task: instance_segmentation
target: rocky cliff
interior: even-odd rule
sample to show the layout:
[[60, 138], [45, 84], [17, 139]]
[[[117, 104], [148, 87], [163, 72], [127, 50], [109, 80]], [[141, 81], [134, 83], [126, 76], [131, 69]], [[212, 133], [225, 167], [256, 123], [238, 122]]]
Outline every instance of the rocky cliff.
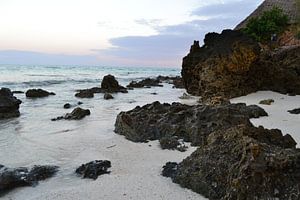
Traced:
[[300, 94], [300, 75], [299, 71], [300, 65], [300, 47], [286, 48], [275, 51], [263, 51], [258, 43], [242, 33], [238, 31], [228, 30], [224, 30], [221, 34], [215, 33], [208, 33], [204, 40], [204, 44], [201, 48], [196, 40], [190, 50], [189, 54], [183, 59], [182, 70], [182, 75], [184, 83], [188, 93], [201, 96], [204, 100], [208, 100], [214, 97], [219, 96], [227, 98], [237, 97], [261, 90], [271, 90], [286, 94]]

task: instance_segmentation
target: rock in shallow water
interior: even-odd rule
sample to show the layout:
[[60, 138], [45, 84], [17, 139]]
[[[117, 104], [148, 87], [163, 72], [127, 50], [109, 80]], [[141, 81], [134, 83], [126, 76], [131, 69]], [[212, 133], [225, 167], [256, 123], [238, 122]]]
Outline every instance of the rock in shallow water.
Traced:
[[26, 91], [26, 97], [31, 98], [37, 98], [46, 97], [51, 95], [55, 95], [55, 93], [46, 91], [42, 89], [28, 89], [30, 90]]
[[55, 174], [58, 170], [58, 166], [34, 166], [34, 167], [30, 169], [26, 168], [18, 168], [14, 169], [10, 168], [7, 168], [2, 165], [0, 165], [0, 196], [4, 195], [4, 194], [10, 190], [18, 187], [27, 186], [35, 186], [38, 182], [39, 181], [44, 180], [51, 177], [55, 175]]
[[176, 136], [180, 139], [184, 139], [185, 142], [190, 142], [194, 145], [202, 145], [206, 143], [206, 139], [209, 134], [215, 130], [224, 129], [243, 123], [247, 124], [251, 124], [249, 120], [251, 118], [257, 118], [261, 116], [267, 116], [267, 113], [261, 108], [254, 105], [250, 106], [246, 106], [246, 104], [230, 104], [214, 106], [208, 105], [201, 105], [189, 106], [178, 103], [168, 104], [162, 104], [158, 102], [157, 102], [140, 107], [139, 106], [132, 110], [127, 112], [121, 112], [117, 117], [115, 125], [115, 132], [124, 136], [128, 139], [134, 142], [146, 142], [149, 140], [157, 140], [167, 136], [168, 137]]
[[107, 100], [114, 99], [114, 97], [109, 93], [105, 93], [104, 95], [104, 99]]
[[75, 108], [71, 113], [67, 113], [65, 116], [61, 116], [56, 118], [51, 119], [52, 121], [56, 121], [64, 119], [67, 120], [80, 120], [89, 115], [90, 115], [90, 110], [88, 109], [83, 109], [79, 107]]
[[3, 119], [9, 118], [16, 117], [20, 116], [19, 107], [19, 105], [23, 102], [12, 95], [14, 94], [7, 88], [1, 88], [0, 91], [0, 120]]
[[77, 168], [75, 172], [80, 175], [83, 177], [81, 178], [88, 178], [96, 180], [98, 177], [99, 176], [104, 174], [108, 174], [111, 172], [107, 169], [111, 167], [111, 162], [107, 160], [96, 160], [82, 165], [78, 168]]
[[114, 76], [109, 74], [109, 75], [104, 76], [102, 81], [101, 84], [101, 88], [103, 91], [104, 92], [111, 93], [115, 93], [119, 92], [122, 93], [126, 93], [128, 92], [126, 88], [120, 85], [119, 84], [117, 80], [116, 80]]
[[300, 114], [300, 108], [296, 108], [298, 109], [289, 110], [288, 112], [291, 114]]
[[244, 124], [235, 126], [225, 130], [219, 130], [212, 133], [208, 136], [207, 144], [198, 148], [192, 155], [182, 161], [179, 165], [167, 163], [163, 171], [164, 176], [171, 177], [174, 182], [179, 184], [184, 187], [189, 188], [201, 194], [210, 199], [236, 199], [240, 200], [245, 199], [300, 199], [300, 194], [299, 190], [300, 184], [299, 178], [300, 170], [300, 150], [295, 148], [296, 143], [289, 135], [283, 136], [279, 130], [268, 130], [261, 127], [258, 128]]

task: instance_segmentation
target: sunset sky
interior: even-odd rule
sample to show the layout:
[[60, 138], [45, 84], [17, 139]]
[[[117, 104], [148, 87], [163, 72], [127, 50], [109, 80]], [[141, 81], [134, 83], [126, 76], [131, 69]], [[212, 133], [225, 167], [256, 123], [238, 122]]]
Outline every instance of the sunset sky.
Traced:
[[127, 66], [180, 66], [182, 57], [187, 53], [193, 40], [203, 40], [205, 33], [213, 31], [219, 32], [226, 28], [232, 28], [240, 21], [248, 15], [263, 1], [261, 0], [144, 0], [27, 0], [0, 0], [0, 64], [39, 64], [92, 65]]

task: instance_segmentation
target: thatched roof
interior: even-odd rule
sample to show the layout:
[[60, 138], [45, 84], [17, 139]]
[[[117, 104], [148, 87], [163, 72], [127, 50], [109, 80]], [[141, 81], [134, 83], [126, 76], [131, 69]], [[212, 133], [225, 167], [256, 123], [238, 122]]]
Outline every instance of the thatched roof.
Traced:
[[265, 0], [254, 12], [238, 25], [235, 29], [240, 29], [245, 27], [247, 23], [251, 18], [260, 16], [262, 13], [273, 8], [275, 6], [281, 8], [284, 12], [284, 13], [288, 15], [290, 21], [288, 22], [291, 24], [299, 23], [298, 22], [300, 13], [300, 0]]

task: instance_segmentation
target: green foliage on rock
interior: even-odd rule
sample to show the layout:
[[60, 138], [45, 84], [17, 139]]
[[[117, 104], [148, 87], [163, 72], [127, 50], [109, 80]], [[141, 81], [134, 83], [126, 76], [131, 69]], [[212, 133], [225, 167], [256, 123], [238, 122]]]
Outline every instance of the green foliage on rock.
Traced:
[[269, 40], [270, 40], [272, 34], [278, 34], [282, 32], [286, 27], [288, 24], [288, 16], [283, 13], [283, 10], [277, 7], [273, 7], [271, 10], [267, 11], [264, 12], [261, 16], [253, 18], [248, 22], [246, 27], [242, 31], [256, 40], [260, 42], [265, 42]]

